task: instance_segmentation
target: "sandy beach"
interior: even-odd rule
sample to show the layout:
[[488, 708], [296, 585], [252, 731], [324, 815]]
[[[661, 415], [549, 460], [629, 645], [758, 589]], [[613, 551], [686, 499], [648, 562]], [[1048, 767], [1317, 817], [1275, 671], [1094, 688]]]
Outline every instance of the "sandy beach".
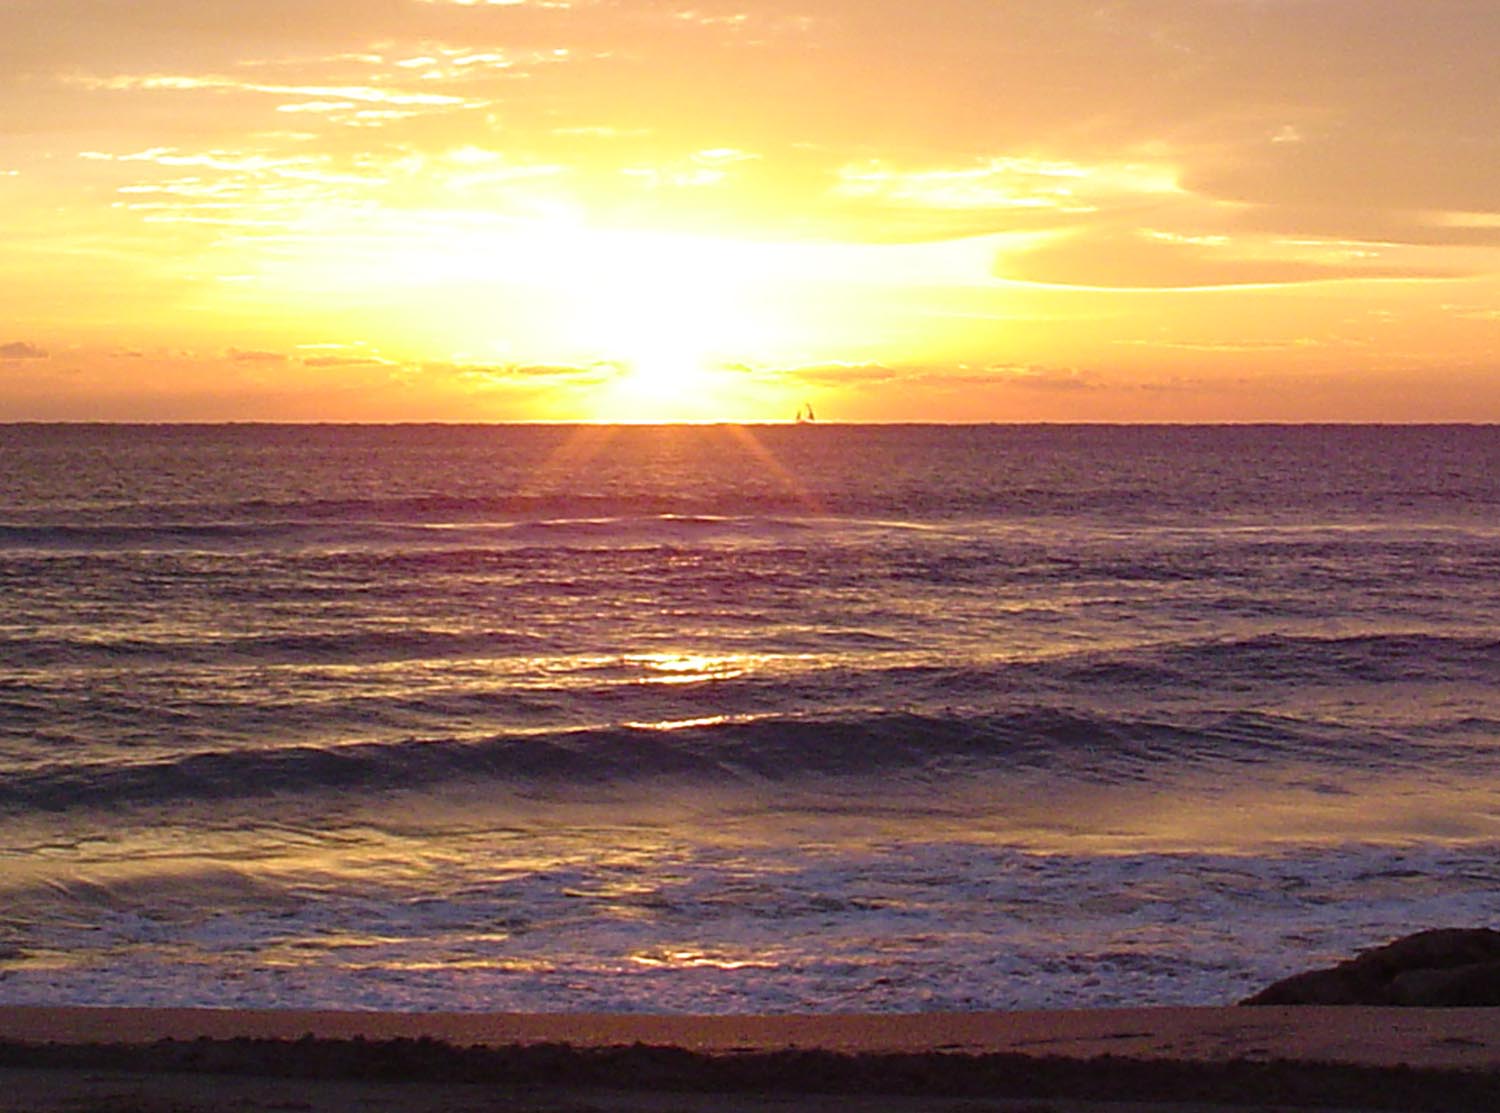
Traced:
[[1136, 1059], [1202, 1062], [1278, 1060], [1388, 1067], [1500, 1070], [1500, 1011], [1482, 1008], [1424, 1009], [1301, 1007], [1158, 1008], [873, 1015], [696, 1016], [552, 1014], [420, 1013], [167, 1009], [0, 1007], [0, 1041], [73, 1044], [106, 1043], [146, 1044], [161, 1040], [297, 1040], [307, 1035], [332, 1040], [430, 1039], [460, 1047], [562, 1044], [588, 1049], [644, 1044], [675, 1047], [706, 1054], [807, 1049], [853, 1054], [950, 1053], [967, 1055], [1010, 1054], [1087, 1059], [1107, 1055]]
[[1484, 1009], [1286, 1008], [1160, 1008], [998, 1013], [754, 1017], [460, 1014], [0, 1007], [5, 1113], [77, 1109], [389, 1109], [410, 1113], [434, 1109], [696, 1109], [710, 1102], [719, 1109], [858, 1107], [888, 1111], [953, 1103], [1000, 1110], [1292, 1108], [1483, 1110], [1500, 1098], [1500, 1013]]

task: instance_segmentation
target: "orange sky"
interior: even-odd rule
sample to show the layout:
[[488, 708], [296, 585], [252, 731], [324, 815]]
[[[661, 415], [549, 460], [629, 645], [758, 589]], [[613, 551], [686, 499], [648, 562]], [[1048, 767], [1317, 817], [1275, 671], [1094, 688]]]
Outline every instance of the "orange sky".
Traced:
[[806, 400], [827, 420], [1010, 421], [1500, 420], [1500, 3], [1478, 0], [259, 0], [0, 0], [0, 419], [217, 420], [785, 420]]

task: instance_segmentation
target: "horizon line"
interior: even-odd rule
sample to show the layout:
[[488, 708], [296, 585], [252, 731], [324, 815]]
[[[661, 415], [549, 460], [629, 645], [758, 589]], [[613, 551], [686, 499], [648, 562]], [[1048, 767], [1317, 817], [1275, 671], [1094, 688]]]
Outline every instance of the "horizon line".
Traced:
[[414, 428], [418, 427], [485, 428], [529, 427], [536, 428], [710, 428], [739, 427], [816, 429], [820, 427], [859, 428], [1075, 428], [1088, 427], [1111, 428], [1500, 428], [1500, 419], [1490, 420], [1244, 420], [1194, 421], [1170, 420], [1106, 420], [1102, 419], [989, 421], [893, 420], [856, 421], [833, 419], [803, 422], [786, 419], [741, 420], [609, 421], [583, 420], [465, 420], [431, 419], [421, 420], [303, 419], [95, 419], [83, 418], [31, 419], [0, 419], [0, 428], [43, 427], [200, 428], [319, 427]]

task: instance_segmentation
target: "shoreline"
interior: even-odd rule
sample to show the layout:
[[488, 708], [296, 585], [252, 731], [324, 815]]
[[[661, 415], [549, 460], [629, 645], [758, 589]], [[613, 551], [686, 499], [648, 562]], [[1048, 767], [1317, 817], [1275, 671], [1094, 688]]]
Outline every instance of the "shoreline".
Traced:
[[430, 1040], [458, 1047], [499, 1047], [557, 1044], [596, 1049], [640, 1044], [673, 1047], [708, 1055], [799, 1049], [852, 1054], [948, 1053], [966, 1055], [1009, 1054], [1087, 1059], [1105, 1055], [1135, 1059], [1210, 1062], [1268, 1060], [1387, 1067], [1500, 1070], [1500, 1009], [1361, 1006], [1258, 1006], [1158, 1007], [941, 1013], [727, 1015], [334, 1011], [105, 1007], [99, 1006], [0, 1006], [0, 1042], [71, 1045], [102, 1044], [142, 1045], [164, 1040]]
[[[589, 1108], [642, 1108], [651, 1095], [687, 1096], [728, 1095], [735, 1110], [774, 1097], [783, 1113], [798, 1113], [840, 1097], [857, 1097], [880, 1113], [916, 1098], [986, 1103], [1045, 1102], [1031, 1110], [1118, 1109], [1143, 1101], [1182, 1109], [1311, 1108], [1472, 1111], [1500, 1109], [1500, 1010], [1314, 1006], [1102, 1009], [1050, 1012], [747, 1016], [327, 1012], [0, 1006], [1, 1113], [51, 1109], [36, 1093], [80, 1104], [105, 1083], [143, 1094], [140, 1108], [197, 1109], [191, 1096], [210, 1077], [234, 1076], [204, 1092], [245, 1098], [236, 1108], [259, 1109], [248, 1095], [274, 1081], [315, 1090], [377, 1086], [401, 1113], [417, 1113], [436, 1087], [469, 1086], [465, 1093], [507, 1099], [495, 1108], [555, 1108], [565, 1097]], [[344, 1109], [308, 1100], [309, 1109]]]

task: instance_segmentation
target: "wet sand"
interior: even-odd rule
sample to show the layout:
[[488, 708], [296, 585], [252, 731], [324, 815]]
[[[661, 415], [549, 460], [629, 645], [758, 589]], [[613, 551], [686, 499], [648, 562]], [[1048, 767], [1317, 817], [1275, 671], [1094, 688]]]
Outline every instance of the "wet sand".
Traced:
[[1274, 1109], [1292, 1108], [1486, 1110], [1500, 1109], [1500, 1009], [1274, 1008], [1167, 1008], [909, 1015], [732, 1017], [365, 1013], [0, 1007], [0, 1112], [290, 1110], [341, 1113], [346, 1110], [610, 1110], [810, 1113], [834, 1108], [893, 1113], [920, 1108], [1007, 1111]]

